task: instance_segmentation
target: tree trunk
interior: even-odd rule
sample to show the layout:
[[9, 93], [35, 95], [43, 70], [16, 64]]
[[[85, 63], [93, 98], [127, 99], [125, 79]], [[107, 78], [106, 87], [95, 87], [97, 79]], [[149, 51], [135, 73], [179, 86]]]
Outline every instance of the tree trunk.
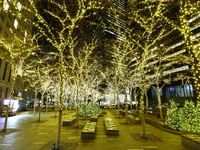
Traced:
[[61, 131], [62, 117], [62, 111], [60, 108], [59, 110], [58, 113], [59, 111], [58, 122], [58, 129], [57, 133], [56, 146], [56, 150], [59, 150], [60, 148], [60, 139]]
[[[114, 104], [115, 114], [116, 116], [116, 105], [115, 107], [116, 103], [116, 93], [114, 93]], [[112, 108], [113, 110], [113, 107]]]
[[43, 101], [43, 96], [44, 94], [42, 92], [41, 100], [42, 102], [40, 104], [39, 111], [39, 115], [38, 122], [42, 121], [41, 120], [41, 116], [42, 106], [41, 105]]
[[[11, 70], [12, 75], [11, 90], [10, 97], [12, 100], [12, 97], [14, 93], [14, 88], [16, 77], [18, 75], [15, 74], [16, 70], [15, 72], [16, 69], [13, 64], [11, 67], [12, 72]], [[4, 125], [4, 130], [3, 128], [2, 132], [6, 132], [7, 130], [7, 125], [9, 112], [11, 100], [10, 99], [10, 102], [7, 108], [6, 109], [6, 113]]]
[[137, 97], [136, 93], [134, 93], [135, 107], [136, 105], [136, 112], [138, 112], [138, 108]]
[[57, 117], [58, 107], [58, 101], [55, 107], [55, 113], [54, 117]]
[[142, 133], [142, 138], [146, 138], [146, 134], [145, 125], [145, 120], [144, 111], [142, 109], [141, 113], [141, 117], [142, 127], [143, 135]]
[[119, 97], [118, 93], [117, 91], [117, 96], [118, 108], [118, 113], [120, 119], [120, 110]]
[[126, 107], [125, 112], [126, 120], [126, 124], [128, 124], [128, 105], [127, 103], [128, 99], [127, 101], [128, 95], [127, 93], [126, 95]]
[[60, 85], [60, 89], [59, 100], [57, 107], [59, 115], [58, 113], [58, 128], [56, 142], [56, 149], [60, 149], [60, 142], [61, 128], [63, 108], [64, 90], [64, 74], [65, 70], [63, 69], [64, 67], [63, 55], [62, 54], [59, 62], [60, 64], [60, 71], [59, 69], [60, 76], [59, 81]]
[[132, 93], [130, 88], [129, 92], [130, 90], [130, 107], [131, 113], [133, 108], [132, 105]]
[[84, 103], [84, 119], [86, 119], [86, 96], [85, 94]]
[[77, 129], [79, 125], [78, 121], [79, 117], [78, 112], [79, 111], [78, 102], [77, 103], [77, 110], [76, 121], [76, 125]]
[[163, 119], [162, 108], [161, 102], [160, 89], [156, 90], [158, 91], [158, 106], [160, 113], [160, 118]]
[[33, 113], [35, 116], [35, 106], [36, 104], [37, 92], [35, 88], [35, 94], [34, 105], [34, 109]]
[[66, 115], [67, 113], [67, 104], [65, 104], [64, 107], [64, 112], [63, 110], [64, 113], [62, 114]]
[[41, 114], [41, 105], [40, 103], [39, 112], [38, 122], [40, 122]]
[[140, 112], [141, 116], [142, 128], [143, 131], [142, 138], [146, 138], [146, 133], [145, 126], [145, 122], [144, 109], [144, 92], [142, 89], [140, 101], [141, 109], [141, 114]]
[[76, 126], [78, 129], [79, 124], [78, 119], [79, 121], [79, 113], [78, 115], [79, 110], [79, 106], [78, 102], [79, 104], [78, 95], [78, 83], [77, 85], [76, 94], [75, 98], [76, 96], [76, 108], [77, 106], [76, 111], [77, 111], [76, 114], [77, 112], [76, 119]]
[[46, 108], [46, 114], [48, 112], [49, 104], [49, 97], [47, 97]]
[[148, 115], [148, 98], [147, 91], [145, 92], [146, 102], [146, 115]]
[[1, 130], [1, 132], [6, 132], [7, 130], [7, 125], [9, 112], [10, 106], [10, 102], [7, 108], [6, 107], [6, 112], [4, 113], [6, 113], [4, 125], [4, 129]]
[[87, 99], [86, 101], [87, 97], [86, 94], [87, 96], [86, 91], [86, 87], [84, 85], [84, 119], [86, 119], [86, 107]]

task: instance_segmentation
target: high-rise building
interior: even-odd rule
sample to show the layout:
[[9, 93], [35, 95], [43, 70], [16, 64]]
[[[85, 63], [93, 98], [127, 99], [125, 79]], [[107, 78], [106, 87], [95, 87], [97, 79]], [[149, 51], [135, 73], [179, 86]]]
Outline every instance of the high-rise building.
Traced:
[[111, 59], [112, 59], [110, 54], [109, 51], [109, 44], [112, 43], [112, 40], [120, 40], [120, 37], [124, 30], [125, 32], [126, 28], [126, 13], [125, 15], [127, 0], [107, 0], [107, 3], [105, 3], [105, 9], [99, 13], [98, 14], [95, 21], [96, 23], [95, 31], [94, 35], [99, 38], [99, 42], [95, 52], [94, 53], [94, 57], [98, 59], [102, 64], [106, 66], [109, 65]]

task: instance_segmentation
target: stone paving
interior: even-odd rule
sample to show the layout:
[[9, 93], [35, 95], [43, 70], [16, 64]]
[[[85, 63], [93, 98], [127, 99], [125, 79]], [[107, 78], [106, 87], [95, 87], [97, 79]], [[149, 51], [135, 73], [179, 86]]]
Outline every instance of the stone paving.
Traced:
[[[116, 115], [108, 110], [105, 111], [108, 113], [98, 119], [96, 132], [95, 139], [81, 139], [81, 128], [75, 128], [75, 124], [71, 126], [62, 126], [61, 133], [61, 150], [191, 150], [186, 147], [182, 146], [181, 140], [181, 136], [177, 134], [171, 133], [148, 124], [145, 125], [146, 129], [147, 137], [150, 137], [143, 140], [140, 136], [142, 133], [142, 128], [141, 124], [126, 123], [125, 117]], [[9, 117], [8, 121], [7, 132], [3, 133], [0, 133], [0, 150], [53, 150], [53, 145], [56, 141], [57, 129], [57, 119], [54, 112], [42, 113], [40, 122], [37, 121], [39, 114], [33, 115], [31, 111], [26, 111], [28, 112], [23, 112], [15, 116]], [[108, 117], [112, 118], [119, 130], [119, 135], [106, 135], [104, 123], [104, 117]], [[63, 120], [75, 115], [75, 112], [71, 111], [67, 111], [67, 113], [63, 115]], [[85, 122], [90, 122], [90, 120], [81, 118], [79, 120], [79, 126], [82, 127], [87, 123]], [[0, 129], [3, 129], [4, 122], [5, 118], [0, 116]]]

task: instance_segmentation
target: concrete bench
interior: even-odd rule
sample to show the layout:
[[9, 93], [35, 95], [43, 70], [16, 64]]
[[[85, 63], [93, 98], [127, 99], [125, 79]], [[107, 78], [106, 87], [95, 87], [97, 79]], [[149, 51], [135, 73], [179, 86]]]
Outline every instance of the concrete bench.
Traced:
[[[152, 108], [152, 112], [155, 116], [156, 114], [156, 117], [160, 118], [160, 112], [159, 108]], [[164, 119], [165, 118], [167, 113], [167, 108], [163, 107], [162, 109], [162, 113]]]
[[123, 111], [121, 111], [121, 115], [124, 116], [126, 115], [126, 113], [123, 109]]
[[133, 117], [133, 115], [128, 115], [128, 120], [133, 123], [136, 124], [141, 124], [141, 120], [140, 117]]
[[76, 117], [71, 117], [69, 118], [62, 122], [64, 123], [61, 125], [66, 126], [70, 126], [76, 122]]
[[90, 122], [97, 122], [98, 120], [98, 115], [96, 114], [92, 115], [90, 118]]
[[102, 114], [107, 114], [107, 113], [104, 108], [102, 111]]
[[112, 119], [110, 118], [105, 118], [104, 121], [106, 130], [106, 134], [109, 135], [119, 135], [119, 131], [117, 127], [114, 123]]
[[163, 121], [158, 120], [154, 119], [149, 118], [151, 117], [146, 117], [145, 120], [147, 123], [154, 125], [157, 127], [162, 128], [169, 128], [169, 125], [167, 124]]
[[96, 128], [96, 122], [90, 122], [86, 123], [86, 124], [83, 129], [81, 133], [81, 139], [94, 139], [95, 138]]

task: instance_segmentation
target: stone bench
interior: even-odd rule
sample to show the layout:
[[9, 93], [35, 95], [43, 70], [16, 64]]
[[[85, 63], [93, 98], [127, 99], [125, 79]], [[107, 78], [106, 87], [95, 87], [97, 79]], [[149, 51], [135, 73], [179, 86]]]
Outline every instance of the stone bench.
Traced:
[[107, 113], [104, 108], [102, 111], [102, 114], [107, 114]]
[[90, 122], [97, 122], [98, 120], [98, 115], [96, 114], [92, 115], [90, 118]]
[[124, 116], [126, 115], [126, 113], [123, 109], [123, 111], [121, 111], [121, 115]]
[[169, 125], [167, 124], [163, 121], [154, 119], [155, 118], [146, 117], [145, 120], [146, 122], [160, 128], [169, 128]]
[[[156, 114], [156, 117], [160, 118], [160, 112], [159, 108], [152, 108], [152, 112], [155, 116]], [[163, 107], [162, 109], [162, 113], [164, 119], [165, 118], [167, 113], [167, 108]]]
[[86, 123], [86, 124], [83, 129], [81, 133], [81, 139], [94, 139], [95, 138], [96, 128], [96, 122], [90, 122]]
[[69, 118], [62, 122], [64, 123], [61, 125], [66, 126], [70, 126], [76, 122], [76, 117], [71, 117]]
[[104, 121], [106, 130], [106, 134], [109, 135], [119, 135], [119, 131], [117, 127], [114, 123], [112, 119], [110, 118], [105, 118]]
[[133, 117], [133, 115], [128, 115], [128, 120], [133, 123], [136, 124], [141, 124], [141, 120], [140, 117]]

